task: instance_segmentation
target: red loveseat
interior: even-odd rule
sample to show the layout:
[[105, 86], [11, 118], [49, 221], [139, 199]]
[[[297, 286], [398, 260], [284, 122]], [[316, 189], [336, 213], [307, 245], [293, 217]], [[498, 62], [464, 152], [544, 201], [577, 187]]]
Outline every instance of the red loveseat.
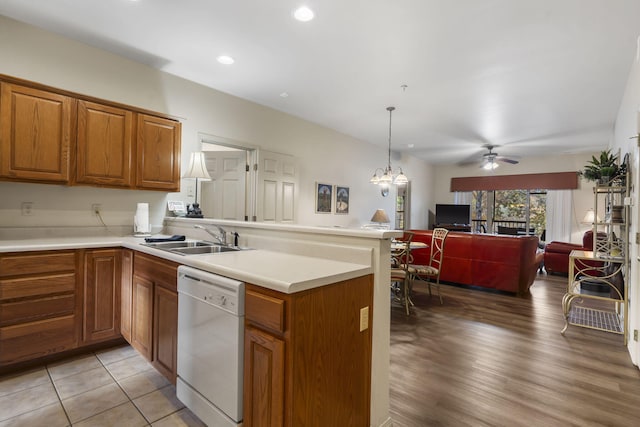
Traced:
[[[546, 272], [551, 274], [554, 273], [567, 275], [569, 267], [569, 255], [572, 250], [578, 250], [593, 251], [593, 230], [588, 230], [583, 234], [583, 245], [556, 241], [551, 242], [546, 245], [544, 253], [544, 265]], [[606, 238], [606, 234], [602, 233], [598, 233], [604, 238]]]
[[[445, 241], [444, 258], [440, 275], [440, 281], [488, 288], [515, 293], [520, 296], [526, 295], [535, 278], [544, 254], [537, 252], [539, 239], [535, 236], [514, 236], [453, 232], [449, 232]], [[417, 249], [412, 252], [415, 264], [429, 264], [430, 249]], [[432, 230], [409, 230], [414, 233], [413, 241], [422, 242], [431, 245]]]

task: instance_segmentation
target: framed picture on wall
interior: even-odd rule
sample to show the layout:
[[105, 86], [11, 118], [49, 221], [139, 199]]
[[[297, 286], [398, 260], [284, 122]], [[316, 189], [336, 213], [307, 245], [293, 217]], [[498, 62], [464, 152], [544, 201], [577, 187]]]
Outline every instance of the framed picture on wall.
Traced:
[[349, 214], [349, 187], [341, 186], [336, 186], [335, 191], [335, 214]]
[[316, 182], [316, 213], [332, 213], [333, 186], [331, 184], [327, 184]]

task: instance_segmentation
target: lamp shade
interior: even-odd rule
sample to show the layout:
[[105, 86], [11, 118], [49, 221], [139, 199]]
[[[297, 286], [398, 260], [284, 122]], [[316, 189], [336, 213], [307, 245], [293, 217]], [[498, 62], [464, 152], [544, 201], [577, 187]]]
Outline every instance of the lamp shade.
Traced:
[[390, 220], [386, 213], [383, 209], [377, 209], [371, 219], [371, 222], [382, 223], [390, 223]]
[[599, 222], [601, 221], [600, 217], [596, 215], [593, 209], [588, 209], [582, 221], [582, 223], [587, 224], [592, 224], [595, 222]]
[[190, 161], [187, 169], [182, 178], [189, 179], [212, 180], [206, 168], [204, 153], [202, 152], [193, 152], [190, 157]]

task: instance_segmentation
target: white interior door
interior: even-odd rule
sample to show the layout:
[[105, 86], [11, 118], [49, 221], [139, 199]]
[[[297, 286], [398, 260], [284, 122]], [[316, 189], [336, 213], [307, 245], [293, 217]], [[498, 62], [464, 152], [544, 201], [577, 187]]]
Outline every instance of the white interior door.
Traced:
[[215, 218], [229, 220], [245, 220], [246, 213], [247, 175], [247, 152], [242, 150], [236, 151], [205, 151], [206, 166], [212, 180], [202, 182], [202, 190], [201, 207], [205, 216]]
[[258, 149], [257, 154], [256, 184], [257, 190], [256, 220], [262, 222], [275, 222], [294, 223], [296, 218], [298, 191], [298, 166], [295, 157], [288, 155]]

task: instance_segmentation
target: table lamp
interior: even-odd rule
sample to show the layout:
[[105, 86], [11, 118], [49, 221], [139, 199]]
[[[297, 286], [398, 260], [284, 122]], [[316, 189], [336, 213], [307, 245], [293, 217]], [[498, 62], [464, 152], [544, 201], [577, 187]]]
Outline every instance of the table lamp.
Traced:
[[373, 215], [371, 219], [371, 222], [377, 224], [378, 228], [383, 229], [388, 229], [389, 227], [390, 220], [386, 213], [383, 209], [377, 209]]
[[190, 160], [187, 170], [183, 176], [184, 179], [195, 179], [195, 196], [194, 203], [188, 208], [186, 217], [193, 218], [202, 218], [203, 215], [198, 203], [198, 180], [205, 181], [210, 181], [211, 178], [206, 168], [205, 158], [203, 152], [195, 152], [191, 153]]

